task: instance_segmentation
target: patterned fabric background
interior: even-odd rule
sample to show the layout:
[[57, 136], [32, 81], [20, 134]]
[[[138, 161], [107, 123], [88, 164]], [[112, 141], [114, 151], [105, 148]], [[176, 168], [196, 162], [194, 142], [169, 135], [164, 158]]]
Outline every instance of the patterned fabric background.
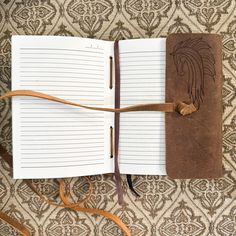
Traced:
[[[141, 196], [137, 198], [127, 189], [126, 180], [124, 182], [126, 209], [122, 210], [118, 205], [114, 182], [111, 175], [89, 177], [94, 185], [94, 191], [86, 206], [107, 210], [119, 216], [132, 229], [132, 235], [139, 236], [176, 236], [236, 235], [236, 17], [236, 2], [232, 0], [214, 0], [209, 1], [201, 0], [159, 0], [34, 0], [0, 0], [0, 81], [1, 94], [10, 90], [11, 80], [10, 37], [15, 34], [24, 35], [58, 35], [88, 37], [113, 40], [115, 39], [132, 38], [164, 37], [173, 32], [194, 32], [217, 33], [221, 34], [223, 39], [223, 71], [224, 75], [223, 98], [223, 154], [224, 178], [212, 180], [173, 180], [167, 177], [153, 176], [134, 176], [134, 187]], [[0, 208], [10, 216], [15, 218], [29, 228], [34, 236], [89, 235], [100, 236], [112, 236], [123, 235], [114, 223], [101, 217], [52, 207], [42, 201], [20, 180], [11, 180], [11, 169], [1, 160], [0, 177]], [[9, 101], [0, 102], [0, 127], [1, 133], [0, 142], [11, 152], [11, 114]], [[75, 202], [85, 195], [88, 185], [85, 178], [74, 178], [68, 180], [72, 197]], [[58, 182], [54, 180], [39, 180], [34, 182], [37, 187], [50, 198], [58, 199]], [[13, 228], [0, 220], [0, 235], [19, 235]]]

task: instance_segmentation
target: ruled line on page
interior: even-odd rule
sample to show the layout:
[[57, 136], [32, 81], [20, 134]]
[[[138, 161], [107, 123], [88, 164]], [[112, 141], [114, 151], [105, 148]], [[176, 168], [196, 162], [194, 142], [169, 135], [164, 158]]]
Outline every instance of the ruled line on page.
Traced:
[[130, 154], [122, 153], [122, 156], [120, 157], [121, 159], [127, 157], [125, 156], [130, 156], [143, 157], [144, 162], [145, 160], [145, 158], [150, 157], [155, 157], [157, 159], [164, 160], [161, 158], [157, 158], [157, 153], [153, 153], [153, 155], [150, 154], [148, 155], [136, 153], [131, 154], [129, 153]]
[[[68, 56], [66, 55], [71, 56], [87, 56], [85, 55], [81, 55], [83, 54], [77, 55], [79, 54], [73, 54], [73, 52], [76, 52], [74, 50], [70, 53], [54, 52], [40, 52], [40, 55], [57, 55]], [[35, 55], [36, 52], [22, 52], [21, 50], [20, 54], [23, 55]], [[89, 51], [90, 52], [82, 51], [89, 54], [90, 53], [95, 53], [97, 52]], [[99, 52], [99, 54], [104, 54], [103, 52]]]
[[[76, 125], [78, 123], [78, 119], [74, 120], [67, 119], [66, 121], [64, 120], [48, 120], [50, 121], [46, 120], [48, 121], [42, 120], [39, 121], [33, 120], [34, 121], [30, 120], [24, 120], [20, 123], [25, 124], [32, 124], [45, 123], [50, 124], [50, 123], [54, 124], [57, 123], [62, 124], [60, 123], [68, 122], [72, 123]], [[96, 127], [97, 126], [97, 122], [99, 121], [93, 120], [89, 122], [91, 123], [95, 123]], [[86, 126], [87, 121], [80, 121], [80, 123], [84, 123]]]
[[[21, 164], [55, 164], [55, 163], [54, 159], [53, 161], [21, 161]], [[66, 163], [64, 164], [69, 163], [75, 163], [87, 161], [100, 161], [100, 159], [92, 159], [88, 160], [74, 160], [58, 161], [57, 159], [57, 163]]]
[[164, 166], [167, 164], [163, 163], [149, 163], [141, 162], [143, 163], [131, 162], [119, 162], [120, 165], [132, 165], [133, 166], [140, 165], [144, 166], [142, 165], [151, 165], [149, 166], [158, 165], [164, 165]]
[[[142, 68], [142, 67], [146, 67], [149, 68], [149, 67], [153, 68], [155, 66], [162, 66], [163, 68], [163, 64], [166, 62], [164, 62], [160, 60], [161, 61], [152, 61], [152, 62], [148, 61], [147, 61], [148, 63], [143, 62], [145, 61], [140, 61], [140, 63], [136, 63], [137, 61], [132, 63], [132, 64], [127, 63], [127, 62], [123, 64], [122, 65], [122, 70], [125, 70], [123, 69], [128, 68], [133, 69], [133, 67], [137, 67], [138, 66]], [[153, 62], [156, 62], [158, 63], [154, 63]], [[151, 63], [152, 63], [153, 63], [152, 65]]]
[[143, 49], [143, 51], [139, 50], [137, 51], [130, 51], [120, 52], [121, 55], [124, 54], [126, 55], [131, 53], [132, 54], [136, 53], [134, 54], [140, 54], [145, 53], [143, 54], [148, 54], [151, 53], [149, 54], [159, 53], [157, 54], [161, 53], [165, 54], [165, 50], [148, 50], [144, 51]]
[[[39, 82], [54, 82], [55, 84], [55, 80], [51, 80], [48, 78], [55, 78], [59, 79], [63, 78], [64, 79], [66, 78], [66, 80], [59, 80], [58, 82], [73, 83], [85, 83], [89, 84], [91, 81], [87, 82], [89, 81], [68, 80], [71, 79], [90, 79], [98, 80], [93, 82], [93, 83], [97, 83], [102, 84], [98, 79], [103, 78], [105, 77], [92, 77], [74, 76], [68, 76], [70, 75], [65, 76], [55, 75], [56, 76], [50, 75], [51, 76], [45, 75], [31, 75], [33, 76], [25, 75], [21, 76], [21, 75], [18, 77], [23, 78], [37, 78], [37, 79], [31, 80], [33, 79], [21, 79], [22, 82], [29, 82], [34, 81]], [[45, 80], [39, 81], [38, 79], [39, 78], [43, 79]]]
[[80, 62], [82, 58], [83, 60], [83, 62], [94, 62], [98, 63], [102, 61], [98, 60], [90, 59], [87, 59], [92, 57], [93, 58], [95, 57], [93, 56], [87, 56], [88, 58], [83, 58], [83, 56], [77, 56], [77, 58], [67, 58], [51, 57], [45, 57], [47, 58], [41, 57], [36, 57], [38, 58], [31, 57], [27, 57], [23, 56], [25, 57], [20, 57], [21, 60], [24, 59], [22, 60], [26, 59], [30, 61], [34, 60], [38, 60], [37, 63], [41, 63], [40, 59], [41, 60], [44, 61], [48, 60], [61, 61], [61, 60], [66, 61], [72, 61], [76, 62], [76, 61]]
[[68, 165], [64, 165], [60, 166], [56, 165], [52, 166], [37, 166], [39, 165], [35, 166], [22, 166], [20, 167], [24, 169], [29, 168], [58, 168], [63, 167], [61, 168], [69, 167], [73, 167], [84, 166], [88, 166], [95, 165], [93, 166], [104, 164], [104, 162], [97, 162], [93, 163], [89, 163], [83, 164], [77, 165], [79, 164]]
[[[70, 70], [86, 70], [91, 71], [91, 68], [77, 67], [68, 67], [56, 66], [58, 67], [54, 66], [31, 66], [30, 68], [28, 67], [20, 67], [23, 69], [41, 69], [39, 70], [44, 69], [51, 69], [55, 70], [56, 69], [60, 69], [65, 70], [63, 69]], [[104, 69], [96, 69], [96, 71], [100, 71], [104, 72]]]
[[[49, 56], [54, 55], [61, 56], [74, 57], [72, 56], [81, 57], [86, 57], [84, 58], [88, 57], [99, 58], [104, 58], [104, 53], [99, 53], [99, 55], [94, 55], [94, 54], [89, 52], [85, 52], [77, 54], [69, 53], [57, 52], [59, 53], [53, 52], [55, 53], [49, 52], [44, 52], [44, 54], [40, 52], [41, 53], [37, 55], [37, 58], [43, 57], [45, 57], [45, 55]], [[37, 52], [31, 53], [26, 53], [20, 52], [20, 55], [24, 55], [25, 58], [25, 55], [34, 55], [32, 56], [28, 56], [26, 57], [31, 57], [36, 58], [35, 56], [35, 53]]]
[[97, 98], [101, 98], [105, 97], [103, 95], [93, 94], [66, 94], [54, 93], [54, 91], [53, 91], [49, 94], [55, 96], [60, 96], [60, 98], [70, 99], [72, 97], [77, 97], [78, 99], [82, 97], [86, 98], [90, 98], [96, 96]]
[[[56, 149], [71, 150], [76, 150], [75, 146], [76, 147], [80, 150], [81, 149], [85, 149], [83, 148], [87, 149], [91, 149], [95, 148], [95, 149], [99, 147], [103, 147], [103, 145], [99, 145], [97, 146], [95, 145], [91, 146], [87, 146], [83, 147], [76, 145], [78, 146], [73, 145], [73, 147], [57, 147]], [[41, 148], [37, 148], [33, 147], [35, 148], [19, 148], [24, 151], [31, 150], [31, 151], [36, 150], [42, 150]], [[55, 150], [55, 147], [47, 147], [47, 150]]]
[[[64, 134], [61, 136], [65, 137], [78, 136], [76, 137], [85, 136], [89, 134], [84, 134], [78, 133], [80, 134]], [[18, 136], [25, 137], [34, 137], [36, 136], [35, 133], [31, 135], [29, 134], [21, 134]], [[43, 134], [37, 134], [37, 136], [47, 137], [51, 136], [53, 137], [56, 135], [54, 134], [45, 134], [47, 135]], [[103, 133], [90, 133], [89, 135], [97, 136], [99, 135], [103, 135]]]
[[[54, 89], [55, 87], [54, 85], [53, 89], [46, 88], [46, 89], [43, 87], [48, 87], [48, 85], [41, 85], [36, 87], [38, 87], [37, 91], [38, 89], [38, 91], [51, 92], [74, 92], [78, 93], [78, 89], [74, 89], [75, 87], [76, 86], [71, 86], [72, 89]], [[86, 94], [87, 92], [90, 93], [99, 92], [95, 89], [98, 88], [103, 88], [101, 87], [94, 87], [94, 90], [89, 90], [92, 88], [90, 87], [83, 86], [84, 89], [85, 88], [89, 88], [87, 89], [86, 90]], [[32, 87], [36, 85], [28, 85], [26, 86], [30, 86]], [[55, 86], [60, 88], [62, 87], [60, 86]], [[82, 88], [82, 87], [78, 86], [78, 88]]]
[[[128, 75], [137, 76], [137, 75], [141, 77], [141, 76], [145, 76], [143, 77], [150, 75], [154, 75], [152, 76], [159, 75], [163, 75], [163, 73], [158, 71], [154, 72], [148, 73], [135, 73], [129, 74], [131, 73], [122, 73], [121, 71], [121, 76], [124, 75], [122, 76]], [[136, 71], [135, 69], [134, 71]]]
[[[143, 161], [143, 158], [138, 158], [135, 156], [132, 158], [127, 157], [129, 156], [125, 156], [124, 160], [135, 161]], [[157, 161], [161, 163], [164, 163], [166, 161], [164, 160], [156, 160], [156, 157], [152, 157], [154, 158], [145, 158], [145, 161], [149, 161], [149, 162], [153, 161], [157, 162]], [[120, 158], [121, 162], [123, 159], [124, 158]]]
[[48, 152], [36, 152], [38, 153], [33, 152], [29, 153], [30, 152], [21, 152], [22, 155], [42, 155], [46, 154], [47, 155], [57, 155], [61, 154], [59, 155], [72, 154], [78, 154], [78, 155], [82, 153], [84, 154], [89, 153], [94, 153], [96, 154], [98, 150], [88, 150], [77, 152], [79, 151], [65, 151], [61, 152], [63, 151], [55, 152], [50, 152], [47, 150], [44, 150]]
[[[81, 159], [81, 157], [85, 157], [83, 154], [83, 156], [77, 155], [66, 155], [66, 159], [74, 159], [76, 158], [82, 161], [91, 160], [87, 158], [89, 157], [90, 159], [90, 157], [94, 158], [96, 156], [96, 157], [104, 155], [103, 154], [103, 152], [97, 152], [95, 156], [94, 154], [86, 154], [86, 158], [87, 159]], [[47, 159], [45, 160], [51, 159], [55, 160], [56, 159], [65, 159], [65, 156], [60, 156], [62, 157], [58, 156], [57, 157], [45, 156], [41, 156], [39, 157], [35, 156], [33, 157], [23, 157], [20, 159], [25, 160], [39, 160], [43, 159], [41, 160]]]
[[[55, 86], [59, 88], [63, 87], [65, 88], [64, 90], [58, 89], [57, 90], [53, 89], [44, 89], [44, 91], [68, 91], [66, 92], [71, 91], [78, 91], [76, 90], [72, 90], [75, 88], [82, 88], [89, 89], [87, 90], [89, 91], [93, 91], [95, 90], [89, 90], [90, 89], [91, 89], [91, 87], [86, 85], [69, 85], [65, 86], [57, 85], [58, 86]], [[23, 84], [22, 82], [21, 86], [23, 87], [37, 87], [39, 90], [42, 86], [42, 88], [46, 87], [50, 87], [55, 88], [55, 87], [53, 84], [39, 84], [36, 86], [36, 84], [35, 83], [31, 84]], [[99, 86], [98, 85], [94, 85], [93, 88], [98, 89], [96, 88], [101, 88], [105, 87], [103, 85]], [[71, 90], [67, 89], [69, 88], [74, 88]], [[33, 82], [38, 82], [34, 80], [33, 80]]]
[[[90, 68], [91, 64], [91, 63], [89, 64], [84, 64], [79, 62], [75, 63], [69, 62], [65, 62], [45, 61], [40, 62], [30, 61], [21, 61], [20, 64], [36, 64], [36, 65], [40, 63], [42, 65], [46, 64], [47, 65], [51, 65], [49, 64], [56, 65], [70, 65], [85, 66], [89, 66]], [[97, 67], [104, 68], [104, 65], [103, 64], [99, 64], [95, 63], [97, 64], [92, 64], [93, 67]], [[100, 61], [96, 61], [94, 62], [98, 62]]]
[[40, 71], [19, 71], [19, 73], [28, 73], [26, 74], [31, 73], [44, 73], [42, 74], [49, 73], [53, 73], [57, 74], [57, 73], [61, 74], [65, 73], [66, 74], [78, 74], [76, 75], [80, 74], [87, 75], [92, 75], [101, 76], [104, 74], [102, 73], [95, 73], [81, 72], [77, 73], [79, 72], [74, 72], [68, 71], [70, 72], [65, 71], [67, 72], [59, 71], [42, 71], [38, 70]]
[[[138, 81], [138, 77], [139, 78], [137, 75], [136, 79], [132, 77], [128, 78], [126, 77], [127, 80], [122, 82], [121, 85], [126, 85], [122, 87], [125, 87], [127, 85], [132, 85], [131, 79], [132, 80], [134, 80], [132, 81], [137, 83], [135, 83], [136, 87], [138, 85], [143, 85], [141, 84], [146, 85], [151, 83], [154, 84], [154, 83], [158, 86], [159, 84], [154, 81], [158, 78], [152, 77], [148, 77], [148, 75], [145, 79], [145, 84], [142, 82]], [[159, 77], [159, 79], [163, 79], [165, 78]], [[130, 82], [128, 80], [129, 78]]]
[[[69, 142], [71, 143], [66, 143], [63, 145], [68, 146], [78, 145], [85, 144], [89, 144], [86, 142], [87, 143], [75, 142]], [[59, 146], [62, 144], [60, 143], [48, 143], [47, 146]], [[100, 144], [104, 144], [104, 141], [96, 142], [98, 141], [93, 141], [92, 143], [93, 145]], [[31, 147], [34, 146], [40, 146], [44, 144], [45, 143], [35, 143], [33, 144], [32, 142]], [[29, 146], [28, 144], [24, 143], [23, 144], [22, 142], [21, 147], [28, 146]], [[21, 148], [21, 150], [24, 150], [24, 148]], [[33, 149], [35, 149], [34, 147]]]
[[[37, 144], [40, 140], [41, 142], [45, 141], [46, 143], [42, 143], [42, 146], [46, 144], [48, 142], [57, 141], [73, 141], [77, 140], [74, 138], [70, 138], [72, 137], [68, 138], [63, 137], [61, 138], [53, 138], [49, 139], [48, 137], [46, 138], [39, 137], [39, 138], [34, 137], [34, 139], [30, 138], [32, 139], [28, 139], [22, 138], [21, 141], [24, 142], [37, 142]], [[87, 136], [86, 140], [91, 140], [89, 141], [95, 140], [99, 139], [98, 138], [102, 140], [103, 136], [101, 135], [98, 137], [88, 138]], [[30, 143], [26, 144], [29, 145], [30, 145]]]
[[[83, 132], [85, 131], [86, 133], [92, 131], [94, 131], [94, 129], [80, 129], [76, 128], [78, 129], [58, 129], [50, 130], [52, 129], [48, 130], [49, 129], [45, 130], [41, 130], [37, 129], [33, 130], [34, 129], [26, 130], [22, 131], [22, 133], [36, 133], [34, 132], [43, 133], [49, 133], [53, 132], [54, 133], [63, 132], [63, 134], [67, 133], [68, 132]], [[101, 128], [96, 129], [96, 132], [99, 132], [104, 131], [104, 127], [102, 126], [99, 127]]]
[[45, 47], [46, 48], [40, 47], [21, 47], [18, 49], [23, 50], [36, 50], [38, 51], [39, 49], [41, 54], [42, 50], [58, 51], [66, 51], [81, 52], [88, 52], [99, 53], [103, 53], [101, 52], [95, 52], [97, 48], [93, 48], [92, 47], [93, 51], [89, 50], [76, 49], [64, 48], [53, 48], [47, 47], [49, 48]]

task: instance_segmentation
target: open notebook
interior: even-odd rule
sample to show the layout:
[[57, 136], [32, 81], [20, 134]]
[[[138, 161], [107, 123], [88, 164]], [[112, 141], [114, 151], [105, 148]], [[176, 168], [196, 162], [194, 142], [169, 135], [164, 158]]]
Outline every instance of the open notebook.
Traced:
[[[30, 97], [14, 97], [12, 103], [13, 145], [13, 156], [14, 178], [47, 178], [66, 177], [101, 174], [114, 172], [114, 161], [112, 157], [114, 114], [98, 111], [92, 111]], [[34, 90], [86, 105], [114, 108], [114, 66], [112, 66], [114, 55], [114, 42], [101, 40], [70, 37], [48, 36], [12, 36], [12, 90], [21, 89]], [[156, 103], [165, 102], [165, 57], [166, 39], [162, 38], [146, 39], [124, 40], [119, 42], [120, 54], [120, 103], [121, 107], [143, 103]], [[165, 114], [161, 112], [131, 112], [120, 114], [119, 164], [121, 173], [128, 174], [141, 174], [162, 175], [166, 174], [165, 159]]]

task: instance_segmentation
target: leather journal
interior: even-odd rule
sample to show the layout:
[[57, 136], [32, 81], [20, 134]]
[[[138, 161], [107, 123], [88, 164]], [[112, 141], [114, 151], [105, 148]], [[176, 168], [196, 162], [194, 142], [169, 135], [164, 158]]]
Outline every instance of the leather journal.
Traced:
[[215, 34], [171, 34], [168, 38], [150, 39], [140, 39], [111, 42], [99, 40], [68, 37], [38, 36], [13, 36], [12, 45], [12, 91], [0, 98], [14, 97], [12, 102], [13, 140], [13, 165], [15, 178], [50, 178], [80, 176], [109, 173], [115, 173], [116, 179], [120, 181], [120, 174], [145, 174], [168, 175], [172, 178], [216, 178], [222, 175], [221, 91], [222, 79], [222, 49], [220, 36]]
[[[60, 179], [59, 194], [63, 204], [56, 204], [35, 189], [29, 178], [51, 178], [81, 176], [114, 172], [115, 176], [119, 204], [124, 205], [120, 173], [127, 174], [130, 188], [134, 192], [130, 174], [146, 174], [167, 175], [172, 178], [216, 178], [222, 176], [222, 104], [221, 100], [222, 76], [222, 51], [221, 36], [214, 34], [173, 34], [164, 39], [143, 39], [108, 42], [100, 40], [65, 37], [39, 36], [12, 36], [12, 91], [0, 96], [0, 100], [12, 97], [13, 167], [14, 178], [23, 178], [26, 184], [44, 201], [53, 206], [101, 215], [115, 222], [127, 236], [131, 235], [130, 229], [115, 215], [102, 210], [81, 207], [82, 203], [91, 196], [92, 186], [90, 180], [88, 196], [81, 202], [72, 204], [65, 194], [65, 181]], [[29, 230], [24, 226], [1, 211], [0, 218], [9, 223], [25, 236], [30, 236]], [[12, 166], [12, 158], [0, 144], [0, 156]]]

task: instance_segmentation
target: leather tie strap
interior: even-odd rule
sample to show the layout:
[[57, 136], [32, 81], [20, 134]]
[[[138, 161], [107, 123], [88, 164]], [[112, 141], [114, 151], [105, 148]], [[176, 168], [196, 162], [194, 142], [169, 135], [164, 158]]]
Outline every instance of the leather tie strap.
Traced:
[[118, 113], [136, 111], [151, 111], [172, 112], [177, 112], [183, 116], [188, 115], [198, 110], [196, 108], [191, 102], [191, 104], [187, 104], [183, 102], [161, 103], [139, 104], [121, 108], [109, 108], [97, 107], [81, 105], [81, 104], [73, 102], [53, 96], [44, 93], [38, 92], [31, 90], [15, 90], [5, 93], [4, 95], [0, 96], [0, 100], [12, 97], [21, 96], [26, 96], [39, 98], [51, 101], [74, 106], [87, 109], [94, 110], [110, 112]]

